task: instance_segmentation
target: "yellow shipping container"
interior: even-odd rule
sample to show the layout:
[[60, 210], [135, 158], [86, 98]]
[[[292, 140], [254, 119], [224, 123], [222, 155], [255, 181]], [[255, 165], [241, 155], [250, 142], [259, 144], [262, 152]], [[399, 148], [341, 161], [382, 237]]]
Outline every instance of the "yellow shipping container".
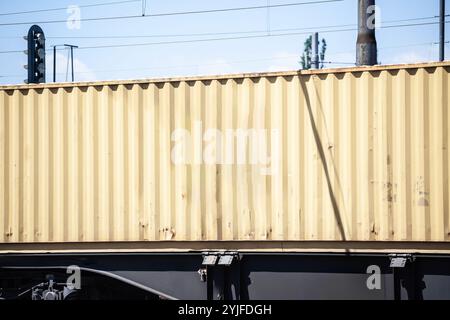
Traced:
[[128, 81], [0, 86], [0, 244], [36, 243], [174, 241], [236, 241], [236, 246], [250, 240], [298, 241], [363, 242], [446, 242], [450, 241], [449, 196], [449, 63], [385, 66], [345, 69]]

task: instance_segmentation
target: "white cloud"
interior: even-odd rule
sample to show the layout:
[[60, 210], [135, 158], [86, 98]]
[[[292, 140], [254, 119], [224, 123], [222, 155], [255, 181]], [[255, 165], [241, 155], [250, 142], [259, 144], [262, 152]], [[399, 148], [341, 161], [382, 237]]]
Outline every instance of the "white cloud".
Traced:
[[431, 51], [427, 53], [427, 52], [423, 51], [419, 52], [420, 51], [409, 51], [411, 52], [407, 52], [395, 55], [388, 61], [386, 61], [386, 63], [393, 64], [401, 64], [414, 63], [431, 61], [432, 52]]
[[216, 60], [211, 60], [206, 62], [205, 64], [199, 65], [196, 71], [198, 71], [195, 73], [202, 74], [224, 74], [231, 73], [233, 72], [233, 68], [231, 64], [229, 63], [224, 59], [214, 59]]
[[277, 52], [279, 53], [275, 54], [273, 60], [267, 69], [269, 72], [276, 71], [297, 70], [301, 68], [301, 64], [300, 66], [299, 62], [301, 59], [300, 54], [296, 53], [282, 52]]
[[[56, 53], [56, 61], [57, 67], [56, 82], [65, 82], [67, 77], [67, 81], [71, 81], [71, 62], [66, 51], [61, 51]], [[74, 73], [75, 81], [89, 81], [96, 80], [96, 74], [84, 63], [79, 59], [74, 56]], [[46, 60], [47, 68], [47, 82], [53, 82], [53, 53], [52, 53], [47, 56], [47, 62]], [[68, 61], [69, 62], [68, 69], [67, 66]], [[74, 55], [77, 54], [75, 50]]]

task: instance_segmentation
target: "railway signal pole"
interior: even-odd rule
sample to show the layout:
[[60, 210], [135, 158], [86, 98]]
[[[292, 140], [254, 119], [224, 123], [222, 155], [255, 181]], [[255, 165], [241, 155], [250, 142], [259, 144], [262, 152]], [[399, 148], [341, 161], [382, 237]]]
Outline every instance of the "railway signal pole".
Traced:
[[25, 81], [28, 83], [45, 83], [45, 36], [43, 31], [38, 25], [33, 25], [29, 30], [28, 35], [23, 39], [27, 40], [27, 49], [25, 52], [28, 56], [28, 63], [25, 67], [28, 71], [28, 79]]

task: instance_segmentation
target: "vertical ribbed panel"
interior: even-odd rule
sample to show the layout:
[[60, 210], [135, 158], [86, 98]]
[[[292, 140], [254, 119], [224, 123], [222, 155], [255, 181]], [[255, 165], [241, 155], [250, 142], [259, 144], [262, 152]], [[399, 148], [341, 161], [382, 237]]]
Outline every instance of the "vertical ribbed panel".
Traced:
[[[449, 167], [450, 163], [448, 148], [450, 116], [448, 94], [450, 89], [448, 67], [424, 68], [300, 75], [293, 73], [237, 77], [107, 85], [101, 84], [54, 88], [0, 90], [0, 242], [37, 242], [175, 240], [319, 240], [448, 241], [450, 229]], [[173, 161], [177, 154], [189, 162], [184, 164]]]

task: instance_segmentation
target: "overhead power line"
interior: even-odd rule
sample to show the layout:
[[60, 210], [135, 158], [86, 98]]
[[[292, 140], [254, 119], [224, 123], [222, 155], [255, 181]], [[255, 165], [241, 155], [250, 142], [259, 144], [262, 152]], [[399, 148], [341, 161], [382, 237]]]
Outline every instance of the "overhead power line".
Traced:
[[[309, 34], [309, 32], [292, 32], [290, 33], [270, 34], [241, 36], [233, 37], [206, 38], [200, 39], [178, 40], [172, 41], [150, 42], [141, 43], [121, 44], [102, 45], [94, 46], [80, 46], [77, 50], [93, 49], [110, 48], [130, 47], [158, 45], [177, 44], [203, 42], [221, 41], [230, 40], [248, 39], [257, 38], [288, 36], [296, 35]], [[342, 32], [349, 31], [353, 31], [357, 29], [351, 28], [352, 29], [348, 29], [326, 30], [320, 32], [322, 33]], [[0, 51], [0, 54], [13, 53], [20, 53], [24, 50], [11, 50], [9, 51]]]
[[[267, 33], [267, 30], [258, 29], [260, 30], [235, 31], [221, 32], [191, 33], [167, 34], [139, 35], [109, 35], [87, 36], [52, 36], [46, 38], [48, 39], [118, 39], [141, 38], [152, 38], [175, 37], [183, 37], [204, 36], [225, 35], [242, 34], [263, 33]], [[271, 29], [271, 32], [279, 32], [301, 30], [315, 30], [333, 28], [339, 28], [356, 26], [356, 24], [342, 24], [340, 25], [318, 26], [311, 27], [295, 28]], [[384, 23], [392, 23], [412, 21], [435, 19], [435, 16], [428, 17], [413, 18], [394, 20], [384, 21]]]
[[[299, 58], [298, 54], [293, 55], [287, 55], [275, 57], [269, 57], [253, 59], [239, 60], [221, 62], [183, 65], [160, 66], [145, 68], [129, 68], [107, 69], [93, 69], [95, 70], [77, 72], [77, 74], [96, 73], [109, 73], [113, 72], [136, 71], [163, 70], [167, 69], [186, 68], [191, 68], [207, 66], [214, 66], [226, 64], [236, 64], [254, 62], [277, 60], [287, 59], [291, 59], [296, 57]], [[424, 42], [422, 43], [406, 44], [391, 46], [381, 47], [377, 49], [384, 50], [407, 47], [422, 46], [434, 45], [439, 44], [436, 42]], [[322, 63], [327, 64], [352, 65], [356, 64], [353, 62], [325, 61]], [[0, 75], [0, 78], [19, 78], [23, 77], [23, 75]], [[338, 55], [344, 53], [350, 53], [354, 51], [344, 51], [342, 52], [331, 52], [326, 55]], [[59, 72], [58, 75], [65, 75], [65, 72]], [[450, 41], [447, 41], [446, 44], [450, 44]]]
[[[191, 64], [189, 65], [181, 65], [161, 66], [145, 68], [122, 68], [116, 69], [98, 70], [85, 71], [77, 72], [77, 74], [81, 74], [93, 72], [96, 73], [123, 72], [124, 71], [143, 71], [164, 69], [187, 68], [195, 67], [199, 67], [199, 64]], [[296, 57], [300, 57], [297, 55], [286, 55], [279, 57], [270, 57], [254, 59], [239, 60], [231, 61], [226, 61], [225, 64], [234, 64], [254, 62], [265, 61], [286, 59], [290, 59]], [[211, 66], [222, 65], [225, 63], [216, 62], [218, 63], [204, 63], [200, 66]], [[2, 77], [21, 77], [23, 76], [17, 75], [3, 75]], [[56, 73], [60, 75], [66, 74], [63, 72]]]
[[[125, 19], [144, 18], [156, 17], [173, 16], [181, 15], [202, 14], [212, 13], [227, 12], [248, 10], [252, 10], [272, 8], [276, 8], [298, 6], [304, 5], [319, 4], [323, 4], [335, 2], [341, 2], [345, 0], [316, 0], [318, 1], [300, 2], [280, 4], [253, 6], [228, 8], [214, 9], [204, 10], [171, 12], [142, 15], [117, 16], [109, 17], [103, 17], [89, 18], [79, 19], [80, 22], [96, 21], [119, 20]], [[62, 23], [66, 23], [66, 19], [62, 20], [33, 21], [21, 22], [1, 23], [0, 26], [26, 25], [35, 24], [43, 24]]]
[[[163, 34], [131, 35], [133, 34], [123, 35], [107, 35], [85, 36], [48, 36], [47, 39], [118, 39], [141, 38], [187, 37], [202, 36], [227, 35], [261, 33], [267, 33], [266, 29], [239, 31], [213, 32], [189, 33]], [[339, 25], [319, 26], [295, 28], [272, 29], [271, 32], [277, 32], [301, 30], [315, 30], [333, 28], [356, 27], [356, 24], [341, 24]], [[436, 19], [436, 16], [429, 16], [427, 17], [420, 17], [403, 19], [382, 21], [384, 23], [392, 23], [425, 20]], [[13, 39], [22, 38], [22, 36], [7, 36], [3, 37], [0, 37], [0, 39]]]
[[[180, 40], [171, 41], [149, 42], [140, 43], [120, 44], [114, 44], [78, 47], [78, 50], [94, 49], [113, 48], [130, 47], [147, 46], [158, 45], [179, 44], [201, 42], [226, 41], [227, 40], [252, 39], [257, 38], [278, 37], [300, 35], [308, 34], [311, 32], [289, 32], [285, 33], [276, 33], [257, 35], [251, 35], [231, 37], [207, 38], [198, 39]], [[440, 22], [429, 22], [425, 23], [406, 24], [383, 26], [382, 25], [381, 29], [388, 28], [397, 28], [418, 26], [438, 24]], [[355, 28], [347, 28], [345, 29], [321, 30], [320, 33], [325, 33], [348, 32], [358, 30]], [[0, 51], [0, 54], [17, 53], [23, 52], [23, 50], [11, 50], [7, 51]], [[285, 30], [304, 30], [310, 28], [294, 29], [278, 29], [278, 31]], [[449, 23], [450, 21], [445, 21], [445, 23]]]
[[[135, 35], [111, 35], [89, 36], [50, 36], [45, 39], [118, 39], [141, 38], [161, 38], [168, 37], [166, 38], [177, 37], [193, 37], [210, 36], [229, 35], [244, 34], [263, 33], [267, 34], [267, 30], [255, 29], [256, 30], [238, 31], [214, 32], [188, 33], [166, 34]], [[321, 26], [309, 27], [293, 28], [271, 29], [272, 32], [292, 31], [305, 30], [312, 30], [329, 28], [348, 27], [352, 27], [357, 26], [354, 24], [344, 24], [340, 25]], [[15, 37], [0, 37], [0, 39], [16, 39], [21, 37], [13, 36]]]
[[[229, 37], [212, 38], [198, 39], [180, 40], [176, 41], [167, 41], [143, 43], [125, 44], [120, 44], [104, 45], [90, 46], [80, 47], [79, 50], [88, 49], [115, 48], [126, 47], [145, 46], [158, 45], [177, 44], [197, 42], [206, 42], [219, 41], [230, 40], [247, 39], [256, 38], [277, 37], [299, 35], [309, 34], [309, 32], [289, 32], [285, 33], [256, 35]], [[439, 22], [434, 22], [430, 23], [407, 24], [399, 25], [383, 26], [382, 28], [396, 28], [403, 27], [420, 26], [430, 24], [436, 24]], [[330, 33], [341, 32], [356, 31], [356, 28], [350, 28], [346, 29], [326, 30], [320, 31], [322, 33]]]
[[[231, 37], [207, 38], [198, 39], [180, 40], [169, 41], [151, 42], [136, 43], [124, 44], [114, 44], [78, 47], [78, 50], [110, 48], [133, 47], [146, 46], [159, 45], [180, 44], [201, 42], [205, 42], [224, 41], [228, 40], [251, 39], [257, 38], [278, 37], [288, 36], [303, 35], [311, 33], [309, 32], [288, 32], [284, 33], [276, 33], [257, 35], [251, 35]], [[397, 28], [417, 26], [430, 25], [440, 23], [438, 22], [430, 22], [428, 23], [404, 24], [397, 25], [383, 26], [382, 25], [381, 29], [388, 28]], [[347, 28], [345, 29], [323, 30], [319, 32], [324, 33], [349, 32], [358, 30], [355, 28]], [[0, 54], [15, 53], [19, 53], [24, 51], [20, 50], [11, 50], [9, 51], [0, 51]], [[446, 21], [445, 23], [449, 23], [450, 21]], [[301, 30], [306, 30], [304, 29], [298, 29]]]
[[[43, 9], [41, 9], [26, 11], [14, 12], [4, 13], [0, 13], [0, 16], [9, 16], [16, 15], [33, 13], [44, 12], [58, 11], [67, 10], [68, 6], [64, 7], [52, 8]], [[141, 2], [143, 0], [129, 0], [125, 1], [120, 1], [103, 3], [86, 5], [79, 5], [76, 7], [80, 8], [97, 7], [102, 6], [106, 6], [122, 4], [137, 2]]]
[[[148, 46], [155, 45], [181, 44], [185, 43], [206, 42], [223, 41], [228, 40], [251, 39], [257, 38], [276, 37], [299, 35], [309, 34], [311, 32], [292, 32], [288, 33], [272, 34], [254, 35], [229, 37], [194, 39], [173, 41], [149, 42], [143, 43], [121, 44], [102, 45], [94, 46], [90, 46], [80, 47], [79, 50], [88, 49], [116, 48], [125, 47]], [[344, 31], [354, 31], [353, 27], [352, 29], [347, 29], [329, 30], [321, 31], [321, 33], [346, 32]]]
[[[435, 24], [439, 24], [439, 22], [423, 22], [423, 23], [405, 24], [400, 26], [403, 27], [418, 26], [431, 25]], [[382, 26], [381, 29], [392, 28], [400, 27], [396, 25], [392, 25], [390, 26]], [[450, 21], [445, 21], [445, 23], [448, 23]]]
[[[216, 36], [223, 35], [251, 34], [258, 33], [267, 33], [267, 30], [257, 29], [253, 30], [241, 31], [213, 32], [189, 33], [163, 34], [131, 35], [133, 34], [125, 35], [108, 35], [86, 36], [48, 36], [47, 39], [119, 39], [142, 38], [186, 37]], [[292, 28], [271, 29], [271, 32], [300, 31], [298, 30], [316, 30], [320, 32], [321, 29], [352, 27], [356, 27], [356, 24], [341, 24], [339, 25], [335, 25]], [[431, 16], [427, 17], [420, 17], [404, 19], [392, 20], [384, 21], [384, 23], [392, 23], [412, 21], [435, 19], [437, 16]], [[0, 39], [10, 39], [23, 38], [16, 36], [9, 36], [4, 37], [0, 37]], [[421, 24], [413, 24], [417, 26]]]

